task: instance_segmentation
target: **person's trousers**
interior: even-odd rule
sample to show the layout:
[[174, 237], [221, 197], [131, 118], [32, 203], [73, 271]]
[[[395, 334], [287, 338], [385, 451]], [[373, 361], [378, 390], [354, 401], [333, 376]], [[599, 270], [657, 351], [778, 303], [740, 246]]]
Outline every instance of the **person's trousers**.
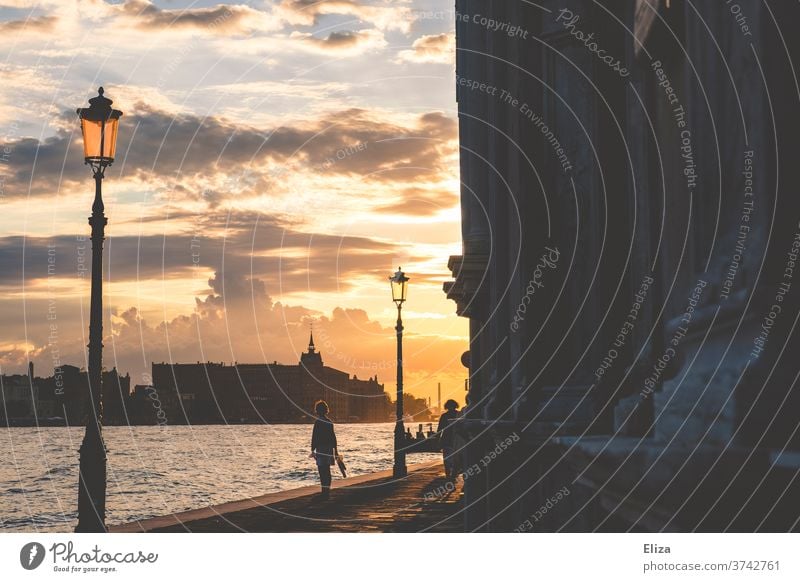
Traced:
[[323, 458], [319, 459], [317, 463], [318, 470], [322, 487], [330, 487], [332, 480], [330, 460], [327, 456], [322, 455]]
[[455, 468], [455, 454], [452, 446], [442, 446], [443, 459], [443, 463], [445, 468], [446, 475], [451, 476], [455, 476], [453, 475]]

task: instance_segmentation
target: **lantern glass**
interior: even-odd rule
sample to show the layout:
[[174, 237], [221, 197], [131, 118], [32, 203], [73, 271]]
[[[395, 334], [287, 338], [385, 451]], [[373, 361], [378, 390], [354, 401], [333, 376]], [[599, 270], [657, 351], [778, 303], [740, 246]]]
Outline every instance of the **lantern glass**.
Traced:
[[391, 283], [393, 301], [399, 305], [403, 303], [407, 299], [408, 285], [409, 278], [405, 276], [401, 269], [399, 269], [393, 276], [389, 278]]
[[76, 110], [80, 118], [84, 145], [84, 156], [87, 163], [98, 166], [102, 168], [113, 163], [115, 155], [119, 119], [122, 115], [121, 111], [112, 109], [112, 100], [104, 97], [104, 91], [101, 86], [98, 90], [98, 96], [89, 100], [90, 107]]
[[102, 121], [97, 121], [86, 119], [81, 120], [82, 131], [84, 143], [84, 155], [87, 160], [113, 162], [115, 155], [119, 119], [110, 119]]

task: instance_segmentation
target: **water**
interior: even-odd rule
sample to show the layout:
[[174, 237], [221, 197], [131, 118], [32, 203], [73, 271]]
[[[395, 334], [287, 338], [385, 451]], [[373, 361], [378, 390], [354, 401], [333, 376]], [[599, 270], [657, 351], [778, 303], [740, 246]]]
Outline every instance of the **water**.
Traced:
[[[318, 483], [315, 464], [309, 458], [311, 425], [225, 425], [221, 426], [109, 427], [104, 429], [108, 457], [107, 524], [112, 525]], [[78, 451], [84, 432], [84, 428], [0, 428], [0, 444], [7, 457], [0, 467], [0, 530], [9, 531], [70, 532], [77, 522]], [[393, 423], [380, 424], [337, 424], [337, 435], [350, 477], [391, 468]], [[409, 457], [409, 463], [427, 460], [431, 455], [420, 454]], [[341, 474], [333, 468], [335, 478]]]

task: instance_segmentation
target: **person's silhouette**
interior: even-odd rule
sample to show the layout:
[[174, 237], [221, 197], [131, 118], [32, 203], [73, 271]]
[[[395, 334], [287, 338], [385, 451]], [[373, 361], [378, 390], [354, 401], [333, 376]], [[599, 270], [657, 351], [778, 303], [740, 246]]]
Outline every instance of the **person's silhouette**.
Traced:
[[320, 399], [315, 405], [315, 410], [317, 417], [313, 427], [311, 445], [311, 455], [316, 461], [321, 483], [321, 495], [324, 499], [329, 497], [332, 478], [331, 473], [331, 466], [334, 464], [338, 449], [333, 423], [328, 416], [329, 410], [328, 404]]
[[453, 446], [453, 434], [452, 424], [459, 416], [458, 410], [459, 405], [455, 400], [450, 399], [445, 402], [444, 407], [446, 410], [440, 417], [437, 429], [439, 436], [442, 449], [445, 472], [447, 479], [455, 478], [456, 474], [455, 469], [455, 456]]

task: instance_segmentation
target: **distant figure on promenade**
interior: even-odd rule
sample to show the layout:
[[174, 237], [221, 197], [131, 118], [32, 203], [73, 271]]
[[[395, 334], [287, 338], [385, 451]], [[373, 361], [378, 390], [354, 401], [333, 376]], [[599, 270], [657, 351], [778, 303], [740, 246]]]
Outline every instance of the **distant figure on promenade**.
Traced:
[[338, 450], [337, 440], [335, 435], [333, 423], [328, 416], [329, 408], [325, 401], [319, 400], [315, 405], [315, 410], [317, 417], [313, 427], [311, 443], [311, 457], [315, 459], [319, 473], [322, 491], [321, 495], [324, 499], [329, 497], [332, 478], [331, 473], [331, 466], [334, 465]]
[[459, 417], [458, 404], [455, 400], [450, 399], [445, 402], [444, 407], [446, 410], [440, 417], [437, 429], [442, 447], [443, 459], [446, 477], [453, 480], [457, 474], [455, 467], [454, 441], [452, 425]]

